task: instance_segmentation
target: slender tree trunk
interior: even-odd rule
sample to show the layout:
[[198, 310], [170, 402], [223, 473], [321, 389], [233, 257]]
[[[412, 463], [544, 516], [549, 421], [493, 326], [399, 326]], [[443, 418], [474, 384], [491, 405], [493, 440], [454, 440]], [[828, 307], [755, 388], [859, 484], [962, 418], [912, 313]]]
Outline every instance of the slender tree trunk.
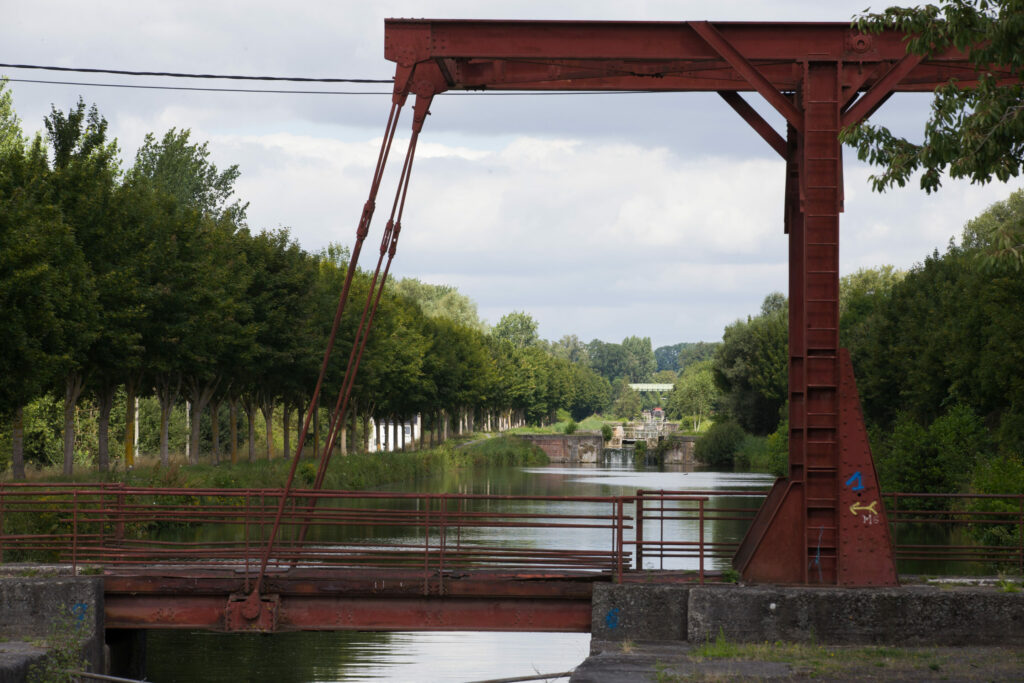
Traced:
[[368, 453], [370, 449], [369, 444], [370, 431], [369, 424], [369, 417], [368, 413], [364, 413], [362, 417], [363, 437], [363, 452]]
[[98, 404], [99, 412], [97, 426], [98, 450], [98, 471], [103, 472], [109, 471], [109, 426], [110, 414], [113, 406], [114, 392], [114, 387], [102, 387], [98, 393]]
[[354, 407], [350, 411], [351, 421], [350, 425], [352, 442], [352, 451], [357, 452], [358, 437], [357, 428], [357, 416]]
[[238, 436], [237, 432], [238, 412], [238, 397], [229, 397], [230, 435], [230, 462], [235, 465], [238, 461]]
[[160, 459], [163, 466], [169, 466], [169, 438], [168, 433], [170, 416], [181, 387], [181, 380], [180, 376], [173, 380], [164, 377], [157, 388], [157, 395], [161, 410], [160, 445]]
[[254, 421], [256, 409], [254, 401], [250, 396], [243, 397], [242, 406], [247, 418], [247, 433], [248, 443], [247, 454], [249, 462], [253, 462], [255, 458], [255, 425]]
[[417, 424], [419, 428], [419, 434], [418, 438], [419, 444], [419, 450], [422, 450], [424, 446], [424, 428], [425, 426], [423, 413], [419, 413], [417, 416]]
[[380, 433], [380, 425], [378, 420], [374, 418], [374, 450], [378, 452], [380, 451], [381, 442]]
[[290, 424], [290, 405], [285, 401], [282, 405], [282, 432], [284, 457], [289, 459], [292, 455], [290, 445], [290, 436], [289, 432]]
[[398, 451], [400, 447], [399, 438], [399, 419], [397, 416], [392, 418], [392, 429], [393, 435], [391, 447], [392, 452]]
[[207, 383], [198, 378], [192, 378], [188, 381], [191, 400], [189, 450], [189, 460], [193, 463], [198, 462], [200, 455], [200, 430], [201, 416], [206, 407], [210, 402], [220, 383], [219, 377]]
[[266, 456], [268, 460], [272, 460], [274, 456], [273, 439], [273, 410], [274, 406], [272, 401], [262, 401], [260, 408], [265, 420], [266, 440]]
[[163, 466], [169, 466], [169, 443], [168, 432], [169, 418], [172, 405], [161, 401], [160, 445], [160, 461]]
[[214, 464], [220, 464], [220, 458], [219, 417], [220, 399], [210, 401], [211, 427], [211, 440], [213, 460]]
[[135, 395], [136, 389], [134, 381], [130, 380], [126, 385], [126, 413], [124, 443], [124, 448], [125, 466], [127, 470], [134, 466], [135, 456], [135, 426], [136, 416]]
[[319, 408], [318, 404], [313, 407], [313, 440], [312, 449], [314, 458], [318, 458], [320, 449], [320, 431]]
[[64, 424], [63, 475], [70, 476], [73, 472], [73, 467], [75, 432], [74, 420], [77, 401], [82, 391], [84, 380], [80, 374], [73, 373], [67, 376], [65, 383]]
[[23, 435], [24, 415], [23, 407], [19, 406], [15, 411], [12, 426], [12, 467], [14, 480], [19, 481], [25, 480], [26, 476], [24, 461], [24, 444]]
[[[305, 420], [308, 408], [308, 406], [304, 406], [301, 400], [297, 406], [296, 435], [297, 442], [303, 442], [303, 452], [306, 448], [305, 441], [305, 435], [302, 431], [305, 425]], [[299, 449], [297, 445], [295, 449]], [[300, 459], [302, 456], [300, 453]]]
[[346, 416], [342, 416], [340, 421], [339, 442], [340, 452], [342, 456], [347, 456], [348, 452], [347, 441], [347, 427]]

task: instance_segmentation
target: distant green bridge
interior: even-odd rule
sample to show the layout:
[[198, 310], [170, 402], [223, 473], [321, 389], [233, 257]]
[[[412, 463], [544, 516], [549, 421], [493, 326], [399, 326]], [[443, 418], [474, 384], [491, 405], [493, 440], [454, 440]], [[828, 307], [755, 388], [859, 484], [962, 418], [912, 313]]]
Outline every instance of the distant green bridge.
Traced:
[[660, 393], [666, 393], [672, 391], [675, 385], [668, 383], [630, 383], [629, 386], [632, 390], [639, 392]]

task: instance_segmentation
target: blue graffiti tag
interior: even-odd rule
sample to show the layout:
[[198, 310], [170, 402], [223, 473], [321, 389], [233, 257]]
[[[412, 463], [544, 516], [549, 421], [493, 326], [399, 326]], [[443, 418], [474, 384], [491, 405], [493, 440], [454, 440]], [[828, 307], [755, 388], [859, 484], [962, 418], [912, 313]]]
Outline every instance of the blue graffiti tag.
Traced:
[[864, 489], [865, 487], [863, 483], [861, 471], [857, 471], [843, 484], [849, 487], [853, 484], [855, 484], [851, 487], [851, 491], [859, 491]]
[[85, 603], [79, 602], [74, 605], [71, 610], [73, 616], [79, 621], [84, 621], [88, 612], [89, 606]]
[[605, 617], [605, 621], [606, 625], [609, 629], [616, 629], [619, 625], [619, 616], [620, 608], [613, 608], [608, 611]]

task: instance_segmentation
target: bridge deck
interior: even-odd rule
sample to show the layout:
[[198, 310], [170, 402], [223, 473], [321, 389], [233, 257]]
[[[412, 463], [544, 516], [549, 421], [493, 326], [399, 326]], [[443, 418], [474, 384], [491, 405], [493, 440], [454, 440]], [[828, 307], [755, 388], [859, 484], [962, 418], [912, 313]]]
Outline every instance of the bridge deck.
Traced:
[[[612, 580], [612, 575], [577, 572], [441, 572], [426, 577], [420, 572], [397, 569], [333, 569], [273, 571], [266, 578], [263, 599], [271, 604], [272, 630], [511, 630], [589, 632], [592, 583]], [[105, 611], [107, 628], [194, 628], [212, 630], [237, 630], [231, 621], [230, 603], [243, 600], [250, 588], [243, 570], [166, 566], [123, 568], [105, 571]]]

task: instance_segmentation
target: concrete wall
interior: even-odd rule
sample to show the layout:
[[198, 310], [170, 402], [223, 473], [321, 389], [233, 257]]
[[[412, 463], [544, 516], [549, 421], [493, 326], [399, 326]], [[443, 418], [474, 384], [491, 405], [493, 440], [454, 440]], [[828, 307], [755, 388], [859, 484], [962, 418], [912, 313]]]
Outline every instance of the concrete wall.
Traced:
[[604, 444], [603, 437], [599, 434], [574, 434], [570, 435], [548, 434], [520, 434], [516, 437], [527, 440], [544, 450], [552, 463], [569, 463], [574, 464], [599, 462], [603, 452]]
[[54, 576], [50, 577], [0, 577], [0, 640], [12, 647], [14, 643], [28, 643], [30, 647], [24, 648], [20, 656], [14, 651], [8, 652], [9, 657], [0, 657], [0, 683], [22, 681], [29, 665], [39, 656], [39, 647], [51, 634], [51, 626], [61, 617], [68, 619], [68, 627], [80, 630], [85, 642], [83, 655], [89, 660], [91, 671], [103, 671], [103, 619], [104, 607], [102, 578], [93, 577]]
[[702, 586], [661, 586], [641, 584], [595, 584], [592, 608], [592, 636], [599, 640], [688, 640], [696, 643], [715, 639], [720, 633], [733, 642], [771, 642], [775, 640], [831, 644], [946, 645], [1024, 645], [1024, 593], [1003, 593], [996, 588], [915, 586], [874, 589], [712, 585]]
[[665, 464], [693, 464], [696, 462], [694, 456], [694, 445], [697, 438], [693, 436], [675, 436], [670, 438], [671, 445], [669, 449], [665, 454]]

